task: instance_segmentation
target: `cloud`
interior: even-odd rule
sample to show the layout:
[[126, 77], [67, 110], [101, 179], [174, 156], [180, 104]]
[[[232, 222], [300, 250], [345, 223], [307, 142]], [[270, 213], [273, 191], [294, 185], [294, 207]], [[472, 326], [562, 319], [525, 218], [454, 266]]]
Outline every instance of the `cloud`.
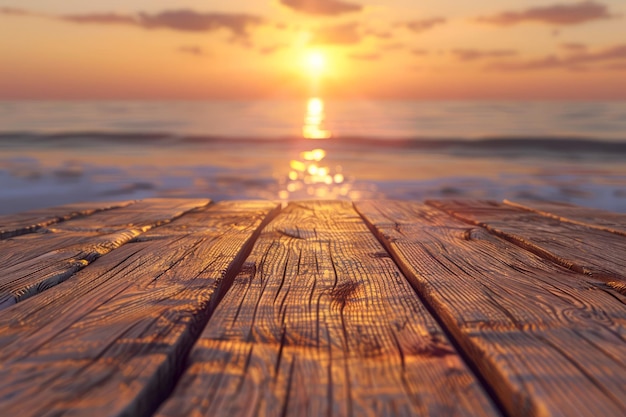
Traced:
[[626, 62], [624, 63], [618, 63], [605, 66], [603, 69], [615, 71], [626, 71]]
[[38, 14], [23, 9], [7, 7], [3, 7], [1, 8], [0, 9], [0, 14], [16, 16], [31, 16], [36, 15]]
[[366, 29], [364, 33], [369, 36], [371, 36], [380, 39], [389, 39], [393, 38], [393, 34], [389, 31], [378, 31], [374, 29]]
[[123, 15], [112, 13], [102, 13], [98, 14], [69, 15], [58, 16], [58, 18], [62, 20], [74, 23], [87, 24], [116, 24], [139, 25], [140, 23], [136, 17], [129, 15]]
[[335, 16], [347, 13], [359, 12], [364, 8], [361, 5], [337, 0], [280, 0], [280, 3], [296, 11], [314, 15]]
[[222, 29], [229, 30], [236, 39], [247, 39], [249, 28], [265, 23], [264, 19], [256, 15], [232, 13], [202, 13], [186, 9], [165, 11], [158, 13], [119, 14], [107, 12], [99, 13], [60, 15], [46, 15], [20, 9], [2, 8], [0, 14], [20, 16], [34, 16], [45, 17], [80, 24], [123, 25], [128, 25], [146, 29], [167, 29], [185, 32], [207, 32]]
[[204, 51], [204, 49], [198, 46], [188, 45], [190, 46], [181, 46], [178, 50], [179, 52], [196, 56], [205, 56], [209, 55]]
[[430, 53], [430, 51], [423, 49], [414, 49], [410, 52], [414, 55], [421, 56], [429, 55]]
[[435, 17], [433, 18], [425, 19], [406, 22], [400, 25], [404, 26], [414, 32], [419, 33], [429, 30], [437, 26], [442, 25], [446, 23], [446, 19], [439, 17]]
[[223, 28], [230, 30], [235, 36], [246, 36], [248, 27], [263, 23], [263, 19], [257, 16], [245, 14], [207, 13], [200, 13], [190, 10], [173, 10], [155, 14], [139, 13], [139, 25], [145, 29], [164, 28], [180, 31], [200, 32], [207, 31], [211, 31]]
[[586, 68], [585, 65], [608, 62], [612, 66], [626, 64], [626, 44], [621, 44], [593, 52], [584, 51], [561, 57], [554, 55], [549, 55], [539, 59], [522, 61], [508, 61], [491, 64], [488, 69], [504, 71], [513, 71], [536, 70], [562, 68], [570, 70], [579, 70]]
[[464, 61], [471, 61], [483, 59], [488, 58], [497, 58], [513, 56], [518, 54], [518, 51], [506, 49], [492, 50], [461, 49], [456, 49], [451, 51], [459, 60]]
[[578, 52], [587, 50], [587, 45], [580, 43], [571, 42], [569, 43], [561, 43], [560, 47], [565, 50], [574, 52]]
[[359, 43], [362, 39], [362, 36], [359, 31], [359, 25], [356, 23], [349, 23], [347, 24], [343, 24], [321, 28], [315, 31], [311, 40], [309, 43], [313, 45], [324, 45], [328, 44], [345, 45], [350, 45]]
[[275, 53], [280, 50], [288, 47], [290, 45], [284, 44], [274, 44], [276, 45], [272, 45], [264, 47], [259, 48], [259, 52], [263, 55], [270, 55]]
[[382, 45], [378, 48], [382, 51], [394, 51], [401, 50], [406, 48], [405, 44], [401, 42], [394, 42], [390, 43], [387, 43]]
[[348, 56], [350, 59], [364, 61], [376, 61], [380, 59], [381, 55], [377, 53], [365, 53], [363, 54], [355, 53], [353, 54], [349, 54]]
[[607, 5], [588, 1], [571, 4], [557, 4], [548, 6], [531, 8], [523, 11], [511, 11], [489, 16], [485, 16], [477, 18], [479, 22], [503, 26], [508, 26], [531, 21], [557, 25], [571, 25], [580, 24], [596, 20], [609, 19], [615, 16], [608, 12]]
[[583, 52], [575, 54], [569, 56], [567, 60], [570, 62], [579, 63], [583, 63], [603, 61], [612, 60], [626, 60], [626, 44], [622, 44], [611, 47], [595, 52]]
[[491, 64], [488, 68], [493, 70], [510, 71], [536, 70], [540, 69], [557, 68], [565, 66], [563, 61], [554, 55], [549, 55], [539, 59], [522, 61], [510, 62], [502, 62]]

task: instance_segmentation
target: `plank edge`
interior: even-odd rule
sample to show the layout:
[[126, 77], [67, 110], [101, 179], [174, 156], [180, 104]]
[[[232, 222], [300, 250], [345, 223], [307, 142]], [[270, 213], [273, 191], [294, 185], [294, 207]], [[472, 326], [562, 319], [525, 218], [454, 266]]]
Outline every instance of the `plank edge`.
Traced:
[[[626, 231], [624, 231], [607, 226], [581, 221], [540, 209], [532, 207], [532, 206], [506, 199], [504, 199], [503, 204], [523, 210], [561, 221], [561, 222], [570, 223], [599, 230], [620, 235], [626, 237]], [[577, 207], [576, 205], [571, 207]]]
[[472, 347], [470, 343], [467, 347], [460, 341], [464, 338], [457, 337], [456, 333], [441, 315], [437, 311], [431, 298], [424, 290], [408, 266], [403, 263], [399, 257], [397, 252], [383, 235], [381, 231], [372, 223], [364, 212], [360, 210], [358, 202], [353, 202], [353, 207], [373, 235], [387, 252], [415, 293], [419, 300], [434, 319], [442, 330], [449, 342], [455, 350], [464, 364], [476, 379], [480, 385], [486, 396], [492, 403], [495, 409], [504, 417], [511, 415], [507, 406], [506, 396], [500, 396], [495, 388], [489, 383], [488, 374], [494, 372], [490, 369], [484, 369], [472, 359]]

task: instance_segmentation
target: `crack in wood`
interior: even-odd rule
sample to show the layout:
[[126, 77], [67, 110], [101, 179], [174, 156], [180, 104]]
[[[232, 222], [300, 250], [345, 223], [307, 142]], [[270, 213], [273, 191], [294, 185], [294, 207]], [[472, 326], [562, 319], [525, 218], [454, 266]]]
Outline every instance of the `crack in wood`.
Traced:
[[[576, 413], [583, 415], [622, 415], [626, 407], [623, 397], [626, 375], [615, 370], [626, 366], [620, 359], [626, 352], [623, 324], [624, 300], [607, 282], [599, 283], [598, 279], [607, 279], [596, 270], [593, 274], [584, 276], [563, 267], [568, 265], [567, 257], [560, 255], [559, 265], [537, 255], [535, 251], [519, 251], [520, 242], [529, 242], [527, 238], [505, 239], [510, 232], [493, 233], [506, 226], [517, 231], [538, 230], [547, 237], [541, 242], [558, 250], [565, 248], [563, 235], [555, 231], [559, 223], [553, 220], [526, 228], [523, 221], [510, 212], [504, 217], [502, 206], [494, 202], [484, 202], [484, 208], [476, 209], [470, 203], [457, 210], [452, 202], [431, 202], [432, 208], [409, 202], [395, 202], [386, 206], [372, 202], [356, 203], [358, 211], [388, 250], [451, 337], [464, 352], [464, 357], [506, 414], [521, 416]], [[412, 217], [416, 220], [403, 226], [413, 232], [404, 239], [388, 239], [389, 234], [395, 233], [389, 214], [395, 210], [402, 219]], [[457, 239], [449, 228], [462, 226], [459, 221], [483, 227], [488, 230], [478, 229], [479, 239]], [[547, 336], [559, 341], [559, 351], [554, 351], [554, 343], [547, 343]], [[447, 248], [443, 251], [436, 241], [445, 242]], [[582, 235], [571, 240], [585, 243]], [[498, 316], [502, 317], [515, 326], [507, 326]], [[527, 215], [526, 221], [536, 220], [536, 216]], [[550, 381], [567, 381], [561, 386]], [[428, 239], [420, 234], [428, 231]], [[383, 221], [380, 212], [386, 213]]]

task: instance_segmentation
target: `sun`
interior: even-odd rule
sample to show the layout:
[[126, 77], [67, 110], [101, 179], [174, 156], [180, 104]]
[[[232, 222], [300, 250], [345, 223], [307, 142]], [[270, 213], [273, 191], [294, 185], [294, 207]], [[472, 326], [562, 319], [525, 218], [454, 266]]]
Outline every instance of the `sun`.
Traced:
[[306, 66], [308, 70], [311, 74], [318, 75], [324, 72], [326, 68], [326, 58], [322, 52], [318, 51], [310, 51], [306, 56]]

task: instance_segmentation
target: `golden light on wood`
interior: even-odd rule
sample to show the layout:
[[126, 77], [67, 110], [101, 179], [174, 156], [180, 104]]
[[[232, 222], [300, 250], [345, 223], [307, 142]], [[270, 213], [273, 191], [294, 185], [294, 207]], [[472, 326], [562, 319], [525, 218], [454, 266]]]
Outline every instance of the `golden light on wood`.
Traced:
[[[145, 415], [158, 407], [162, 416], [255, 414], [259, 407], [255, 398], [275, 398], [262, 406], [267, 415], [278, 415], [290, 404], [315, 404], [315, 410], [404, 410], [411, 415], [423, 413], [425, 397], [430, 415], [456, 414], [494, 417], [502, 415], [495, 399], [508, 415], [516, 415], [520, 404], [548, 415], [619, 416], [626, 408], [626, 370], [617, 361], [624, 351], [624, 214], [546, 202], [518, 204], [471, 200], [432, 200], [428, 203], [377, 199], [365, 201], [303, 201], [284, 207], [276, 201], [219, 201], [161, 198], [133, 202], [81, 204], [1, 217], [0, 241], [4, 246], [0, 292], [0, 370], [2, 415], [40, 416], [52, 409], [79, 415], [123, 414]], [[305, 161], [304, 166], [315, 164], [315, 175], [285, 185], [281, 199], [300, 190], [313, 197], [330, 199], [340, 191], [351, 198], [363, 197], [367, 191], [334, 186], [327, 164]], [[163, 393], [158, 384], [179, 378], [175, 390]], [[82, 259], [89, 264], [80, 268], [66, 259]], [[453, 333], [463, 351], [444, 336]], [[488, 369], [481, 381], [474, 370]], [[52, 225], [55, 233], [36, 233]], [[262, 337], [249, 337], [251, 329]], [[432, 300], [430, 309], [421, 298]]]

